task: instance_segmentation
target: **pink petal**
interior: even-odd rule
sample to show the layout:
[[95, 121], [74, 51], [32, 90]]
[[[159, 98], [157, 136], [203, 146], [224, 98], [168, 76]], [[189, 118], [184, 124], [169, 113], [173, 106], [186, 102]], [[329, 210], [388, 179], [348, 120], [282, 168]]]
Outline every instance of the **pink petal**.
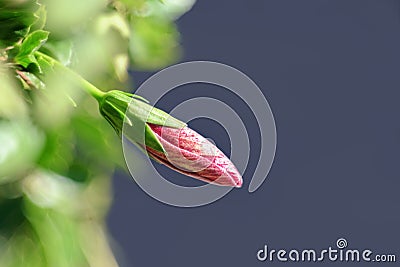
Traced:
[[150, 124], [149, 125], [159, 139], [166, 153], [159, 152], [147, 146], [148, 153], [161, 163], [166, 165], [172, 169], [181, 173], [206, 182], [220, 185], [229, 186], [241, 187], [242, 183], [242, 177], [232, 162], [214, 145], [202, 136], [193, 130], [187, 127], [179, 129]]

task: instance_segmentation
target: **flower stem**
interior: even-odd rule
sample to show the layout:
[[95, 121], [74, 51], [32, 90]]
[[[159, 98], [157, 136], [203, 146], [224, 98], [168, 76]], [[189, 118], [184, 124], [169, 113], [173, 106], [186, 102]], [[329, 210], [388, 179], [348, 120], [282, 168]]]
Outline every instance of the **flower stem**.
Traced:
[[77, 73], [71, 69], [65, 66], [61, 63], [52, 57], [41, 52], [37, 51], [35, 54], [41, 57], [50, 62], [50, 63], [66, 72], [75, 78], [81, 85], [83, 89], [97, 100], [99, 101], [103, 97], [105, 93], [89, 82]]

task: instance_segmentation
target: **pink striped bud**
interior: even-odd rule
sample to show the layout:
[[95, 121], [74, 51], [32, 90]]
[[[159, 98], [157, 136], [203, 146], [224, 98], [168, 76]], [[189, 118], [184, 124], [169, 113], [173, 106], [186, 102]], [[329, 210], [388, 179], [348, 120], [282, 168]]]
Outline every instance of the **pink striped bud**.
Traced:
[[178, 172], [212, 184], [236, 187], [241, 187], [242, 183], [242, 177], [232, 162], [214, 145], [205, 138], [193, 130], [187, 127], [185, 123], [156, 108], [151, 106], [138, 96], [115, 90], [106, 93], [99, 102], [101, 113], [113, 127], [120, 136], [121, 134], [124, 121], [127, 123], [127, 138], [139, 147], [146, 150], [149, 156], [155, 160]]
[[209, 183], [226, 186], [242, 187], [242, 177], [234, 165], [227, 156], [208, 140], [193, 130], [187, 127], [181, 128], [164, 127], [159, 125], [149, 124], [150, 127], [155, 134], [165, 151], [161, 152], [146, 146], [146, 148], [151, 157], [172, 169], [184, 174]]

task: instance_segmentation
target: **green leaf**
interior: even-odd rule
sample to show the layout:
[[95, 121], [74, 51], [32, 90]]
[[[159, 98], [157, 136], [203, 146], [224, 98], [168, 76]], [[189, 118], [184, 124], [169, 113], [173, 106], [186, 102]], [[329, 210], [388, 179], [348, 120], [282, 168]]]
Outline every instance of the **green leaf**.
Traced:
[[6, 229], [7, 232], [2, 232], [0, 228], [0, 234], [5, 233], [8, 237], [6, 242], [0, 244], [0, 266], [5, 267], [27, 266], [27, 262], [30, 267], [42, 267], [47, 266], [42, 245], [38, 245], [40, 241], [37, 234], [29, 223], [24, 218], [22, 211], [22, 204], [20, 204], [21, 200], [13, 200], [13, 215], [16, 213], [22, 218], [17, 218], [17, 221], [13, 221], [15, 217], [11, 219], [7, 214], [1, 214], [2, 218], [6, 218], [10, 223], [12, 228], [10, 230]]
[[[83, 238], [80, 235], [79, 221], [70, 215], [62, 213], [62, 209], [58, 209], [42, 208], [32, 201], [28, 194], [24, 199], [24, 208], [26, 216], [38, 236], [43, 247], [46, 261], [47, 264], [41, 266], [56, 266], [60, 267], [79, 266], [89, 266], [86, 262], [85, 256], [79, 241]], [[39, 194], [41, 194], [45, 197], [52, 194], [53, 186], [51, 189], [37, 188]], [[71, 201], [74, 205], [73, 199], [74, 195], [72, 195]]]
[[[7, 198], [9, 191], [5, 192], [4, 188], [10, 190], [9, 186], [2, 186], [0, 190], [1, 190], [0, 197], [0, 215], [2, 219], [0, 222], [0, 235], [8, 239], [14, 234], [16, 229], [20, 224], [24, 222], [24, 216], [21, 207], [22, 202], [20, 198]], [[2, 256], [0, 251], [0, 264]], [[4, 266], [1, 263], [0, 266]], [[2, 245], [0, 242], [0, 246]], [[1, 243], [1, 238], [0, 241]]]
[[66, 66], [70, 66], [73, 62], [73, 49], [74, 51], [73, 42], [70, 40], [54, 40], [50, 38], [44, 45], [42, 51], [48, 52], [50, 53], [45, 53], [52, 56], [59, 61], [62, 65]]
[[179, 38], [179, 34], [174, 23], [170, 21], [161, 19], [156, 17], [136, 17], [132, 20], [131, 31], [131, 35], [129, 47], [130, 57], [134, 67], [141, 70], [151, 70], [161, 68], [173, 63], [176, 61], [180, 54]]
[[73, 160], [73, 148], [74, 144], [73, 135], [68, 129], [61, 128], [56, 131], [47, 131], [44, 146], [37, 162], [38, 166], [41, 166], [42, 168], [51, 170], [61, 174], [65, 175], [70, 165]]
[[195, 2], [195, 0], [161, 0], [159, 1], [148, 1], [147, 4], [149, 10], [151, 10], [151, 15], [154, 16], [170, 20], [175, 20], [181, 16], [183, 14], [187, 12], [191, 9]]
[[78, 114], [72, 118], [71, 123], [68, 127], [73, 127], [76, 131], [75, 139], [77, 143], [76, 146], [80, 148], [80, 157], [75, 157], [81, 164], [85, 165], [86, 170], [93, 168], [92, 173], [97, 170], [105, 173], [116, 164], [124, 167], [124, 160], [122, 156], [121, 145], [119, 138], [115, 134], [110, 126], [104, 120], [104, 119], [96, 114], [92, 115], [87, 112], [87, 108], [91, 107], [95, 108], [95, 104], [88, 107], [89, 103], [85, 103], [87, 107], [84, 109], [81, 104], [78, 108]]
[[43, 73], [47, 73], [48, 74], [54, 71], [54, 63], [49, 61], [43, 57], [41, 56], [36, 56], [36, 59], [39, 65], [39, 66]]
[[0, 23], [1, 27], [0, 34], [0, 48], [4, 48], [13, 45], [28, 34], [31, 25], [35, 23], [39, 19], [35, 16], [34, 12], [38, 9], [39, 5], [36, 1], [18, 1], [4, 0], [0, 2]]
[[32, 64], [36, 65], [40, 70], [40, 67], [38, 63], [34, 54], [47, 40], [48, 38], [49, 32], [41, 30], [37, 30], [29, 34], [23, 41], [19, 48], [19, 51], [15, 58], [15, 62], [26, 68], [31, 64]]
[[24, 120], [2, 121], [0, 119], [0, 148], [1, 146], [0, 155], [0, 184], [10, 182], [15, 180], [23, 173], [34, 165], [42, 149], [42, 146], [44, 142], [44, 137], [42, 134], [31, 122]]
[[[19, 89], [17, 84], [10, 73], [7, 72], [2, 69], [2, 66], [0, 66], [0, 86], [1, 90], [0, 105], [0, 118], [14, 119], [27, 117], [28, 113], [28, 108]], [[1, 160], [0, 163], [1, 166]]]
[[77, 34], [77, 29], [79, 29], [86, 24], [91, 21], [105, 9], [109, 1], [103, 0], [84, 0], [86, 1], [78, 0], [42, 0], [40, 1], [46, 5], [47, 13], [46, 28], [50, 30], [53, 36], [71, 38], [71, 35]]
[[40, 6], [36, 11], [34, 14], [34, 15], [37, 19], [37, 21], [31, 26], [31, 30], [39, 30], [43, 29], [46, 23], [47, 15], [47, 13], [45, 5], [40, 4]]

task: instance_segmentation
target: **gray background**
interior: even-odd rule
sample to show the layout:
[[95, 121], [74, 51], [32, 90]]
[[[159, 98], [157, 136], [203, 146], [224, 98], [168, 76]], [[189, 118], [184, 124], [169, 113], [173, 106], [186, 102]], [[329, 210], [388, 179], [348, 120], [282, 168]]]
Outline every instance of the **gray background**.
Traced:
[[[400, 153], [400, 2], [392, 0], [336, 0], [302, 0], [251, 1], [247, 0], [223, 1], [199, 0], [193, 9], [178, 21], [185, 53], [181, 61], [196, 60], [209, 60], [221, 62], [242, 70], [259, 85], [269, 102], [276, 120], [278, 139], [276, 158], [269, 176], [259, 190], [252, 194], [246, 191], [257, 160], [259, 135], [249, 108], [238, 99], [221, 88], [209, 85], [191, 85], [193, 90], [176, 89], [168, 94], [157, 106], [169, 110], [186, 99], [196, 96], [215, 97], [233, 106], [242, 117], [248, 117], [246, 125], [251, 130], [252, 152], [250, 164], [244, 176], [244, 187], [233, 191], [219, 201], [204, 207], [188, 209], [172, 207], [162, 204], [145, 194], [129, 176], [118, 173], [114, 180], [115, 200], [108, 219], [111, 232], [120, 248], [122, 266], [282, 266], [286, 263], [257, 262], [256, 252], [266, 244], [275, 249], [307, 248], [322, 249], [333, 246], [338, 238], [346, 237], [350, 248], [370, 249], [377, 253], [395, 253], [400, 261], [399, 165]], [[189, 124], [203, 134], [214, 139], [224, 152], [230, 153], [226, 133], [219, 124], [206, 120], [195, 120]], [[192, 180], [159, 167], [171, 180], [181, 184], [199, 184]], [[132, 73], [138, 85], [148, 77], [150, 73]], [[353, 263], [324, 263], [328, 265], [358, 265]]]

